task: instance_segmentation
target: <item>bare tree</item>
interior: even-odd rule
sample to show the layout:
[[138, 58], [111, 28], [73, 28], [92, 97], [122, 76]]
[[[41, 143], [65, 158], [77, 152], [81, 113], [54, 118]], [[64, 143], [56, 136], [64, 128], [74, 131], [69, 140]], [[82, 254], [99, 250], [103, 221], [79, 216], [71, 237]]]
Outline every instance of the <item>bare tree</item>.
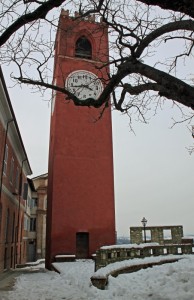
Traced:
[[[155, 109], [168, 99], [172, 100], [175, 106], [179, 104], [194, 109], [194, 98], [193, 75], [190, 70], [186, 73], [176, 71], [189, 64], [193, 57], [194, 33], [194, 6], [193, 1], [189, 0], [174, 1], [124, 0], [122, 2], [114, 0], [87, 0], [81, 4], [78, 0], [70, 3], [58, 0], [38, 1], [27, 1], [15, 0], [13, 5], [6, 5], [9, 1], [4, 0], [3, 9], [0, 16], [2, 20], [1, 27], [0, 45], [2, 45], [0, 55], [2, 62], [13, 62], [17, 65], [19, 74], [12, 74], [19, 82], [29, 84], [37, 87], [56, 90], [65, 94], [77, 105], [99, 107], [108, 105], [108, 100], [112, 94], [112, 105], [116, 109], [131, 116], [135, 112], [141, 120], [145, 122], [146, 114], [151, 107]], [[73, 6], [73, 10], [77, 9], [76, 19], [89, 18], [91, 14], [97, 14], [109, 28], [110, 42], [110, 68], [109, 81], [105, 83], [104, 90], [97, 100], [90, 98], [83, 101], [72, 94], [62, 86], [55, 86], [52, 81], [52, 69], [49, 63], [53, 58], [54, 38], [58, 25], [57, 21], [58, 17], [53, 14], [49, 15], [49, 11], [57, 7], [61, 8], [62, 3], [65, 9]], [[174, 47], [173, 54], [168, 54], [168, 50], [159, 50]], [[23, 6], [23, 13], [18, 13]], [[47, 34], [45, 34], [45, 26], [47, 26]]]
[[46, 1], [30, 0], [20, 0], [10, 1], [2, 0], [1, 3], [0, 21], [1, 26], [0, 37], [0, 47], [6, 43], [10, 37], [16, 33], [19, 29], [32, 22], [36, 22], [36, 21], [41, 19], [45, 19], [48, 13], [53, 9], [58, 7], [66, 1], [62, 0], [50, 0]]
[[177, 0], [173, 1], [159, 0], [136, 0], [138, 1], [148, 5], [158, 6], [162, 8], [162, 9], [171, 10], [176, 12], [180, 12], [192, 17], [193, 19], [194, 15], [194, 4], [192, 0]]

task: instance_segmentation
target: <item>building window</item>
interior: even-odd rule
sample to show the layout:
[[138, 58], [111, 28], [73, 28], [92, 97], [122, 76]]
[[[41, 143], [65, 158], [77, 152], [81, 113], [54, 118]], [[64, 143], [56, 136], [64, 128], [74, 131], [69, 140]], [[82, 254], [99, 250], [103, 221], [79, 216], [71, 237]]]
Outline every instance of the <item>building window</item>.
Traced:
[[172, 238], [172, 234], [171, 229], [163, 229], [163, 236], [164, 240], [171, 240]]
[[27, 200], [27, 205], [30, 209], [31, 203], [31, 199], [28, 195]]
[[23, 228], [24, 224], [23, 226], [24, 221], [23, 217], [21, 220], [20, 233], [20, 241], [22, 241], [23, 235]]
[[145, 241], [145, 238], [147, 242], [152, 240], [150, 239], [152, 238], [151, 235], [151, 230], [146, 229], [144, 230], [143, 228], [142, 233], [142, 241]]
[[76, 42], [75, 49], [75, 56], [78, 57], [82, 58], [91, 59], [92, 57], [92, 47], [90, 42], [85, 36], [81, 36]]
[[44, 202], [44, 208], [47, 209], [47, 199], [45, 199]]
[[12, 242], [14, 242], [15, 238], [14, 239], [15, 235], [15, 212], [13, 215], [12, 231]]
[[30, 218], [30, 231], [36, 231], [36, 218]]
[[22, 192], [23, 188], [22, 190], [23, 179], [22, 172], [21, 170], [19, 177], [19, 194], [21, 197], [22, 194]]
[[10, 178], [10, 183], [13, 184], [13, 180], [14, 170], [14, 158], [12, 156], [11, 162], [10, 173], [10, 177], [9, 180]]
[[30, 209], [31, 208], [37, 207], [37, 198], [32, 198], [31, 201]]
[[24, 182], [23, 187], [23, 199], [26, 200], [27, 200], [28, 194], [28, 183], [26, 182]]
[[28, 218], [28, 223], [27, 226], [29, 232], [30, 230], [30, 218]]
[[8, 145], [6, 144], [4, 157], [3, 172], [5, 175], [7, 171], [7, 167], [8, 155]]
[[26, 242], [24, 242], [23, 255], [23, 259], [25, 257], [26, 251]]
[[19, 181], [19, 169], [17, 166], [16, 171], [15, 185], [15, 186], [18, 191]]
[[7, 209], [6, 221], [5, 226], [5, 240], [6, 244], [8, 241], [8, 237], [9, 233], [8, 235], [9, 231], [9, 218], [10, 212], [9, 214], [9, 209]]
[[24, 230], [27, 231], [29, 230], [29, 221], [27, 216], [24, 216]]

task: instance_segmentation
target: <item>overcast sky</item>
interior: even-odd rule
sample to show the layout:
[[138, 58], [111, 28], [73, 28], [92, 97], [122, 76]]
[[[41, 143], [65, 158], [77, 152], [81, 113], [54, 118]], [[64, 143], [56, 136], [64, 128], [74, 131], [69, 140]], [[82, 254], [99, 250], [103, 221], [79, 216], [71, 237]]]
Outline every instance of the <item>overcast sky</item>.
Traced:
[[148, 225], [184, 225], [184, 234], [194, 233], [193, 219], [194, 205], [194, 154], [190, 156], [186, 148], [192, 145], [193, 141], [190, 133], [185, 124], [177, 125], [171, 130], [172, 121], [170, 117], [173, 109], [167, 108], [150, 121], [150, 125], [136, 124], [135, 128], [136, 136], [128, 131], [127, 123], [127, 119], [117, 115], [113, 120], [114, 152], [115, 188], [116, 201], [117, 223], [118, 232], [123, 233], [127, 232], [127, 227], [141, 225], [141, 219], [145, 216], [148, 221]]
[[[164, 109], [151, 119], [149, 124], [134, 123], [134, 128], [135, 134], [129, 131], [129, 119], [118, 112], [113, 112], [113, 135], [115, 190], [116, 220], [116, 227], [118, 235], [129, 235], [129, 226], [141, 226], [141, 220], [144, 216], [148, 221], [148, 225], [184, 225], [184, 234], [194, 233], [194, 154], [190, 156], [186, 148], [193, 145], [193, 139], [189, 130], [186, 124], [179, 124], [170, 129], [173, 123], [172, 116], [179, 116], [179, 111], [169, 103]], [[12, 85], [9, 79], [9, 70], [3, 67], [4, 74], [7, 84], [10, 97], [28, 156], [33, 172], [34, 176], [42, 174], [47, 172], [49, 136], [50, 108], [49, 103], [41, 98], [39, 94], [32, 94], [28, 87], [24, 87], [21, 89], [18, 87], [8, 88]]]

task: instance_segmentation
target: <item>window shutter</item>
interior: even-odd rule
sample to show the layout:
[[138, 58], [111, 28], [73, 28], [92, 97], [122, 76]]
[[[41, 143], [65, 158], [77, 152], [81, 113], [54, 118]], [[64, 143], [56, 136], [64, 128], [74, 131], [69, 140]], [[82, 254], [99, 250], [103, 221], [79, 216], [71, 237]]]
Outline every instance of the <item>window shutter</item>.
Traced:
[[26, 200], [27, 200], [28, 190], [28, 183], [24, 183], [23, 188], [23, 199]]

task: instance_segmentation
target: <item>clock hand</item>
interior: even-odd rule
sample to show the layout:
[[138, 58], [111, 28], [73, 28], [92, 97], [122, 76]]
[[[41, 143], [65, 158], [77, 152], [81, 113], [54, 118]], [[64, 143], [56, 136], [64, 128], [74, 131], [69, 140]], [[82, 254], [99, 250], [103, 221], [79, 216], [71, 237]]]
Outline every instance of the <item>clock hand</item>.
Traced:
[[78, 87], [79, 88], [83, 87], [84, 88], [88, 88], [86, 89], [92, 90], [92, 88], [91, 88], [87, 85], [75, 85], [72, 87], [77, 88]]
[[84, 87], [90, 90], [91, 90], [93, 89], [88, 86], [90, 85], [81, 85]]

